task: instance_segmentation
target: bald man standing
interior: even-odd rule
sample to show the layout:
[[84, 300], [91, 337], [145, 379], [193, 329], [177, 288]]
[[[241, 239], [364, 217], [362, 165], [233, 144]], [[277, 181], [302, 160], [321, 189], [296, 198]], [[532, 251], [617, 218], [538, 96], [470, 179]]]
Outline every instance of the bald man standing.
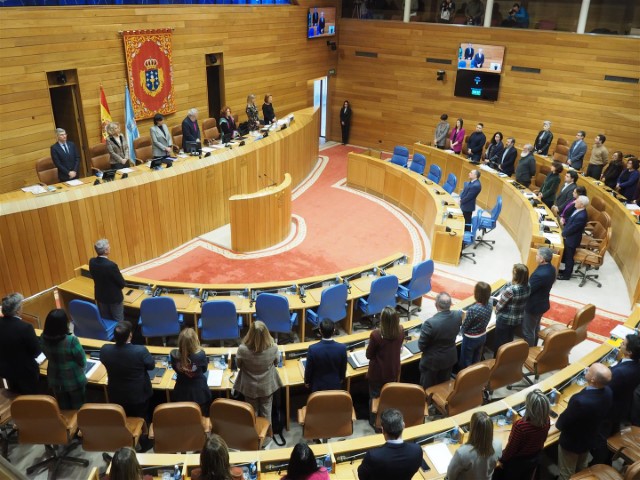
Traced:
[[561, 433], [559, 441], [558, 454], [559, 479], [568, 480], [575, 473], [587, 467], [589, 450], [598, 445], [598, 437], [603, 424], [609, 418], [613, 400], [612, 390], [607, 386], [611, 380], [611, 371], [604, 364], [595, 363], [590, 366], [585, 377], [588, 383], [585, 389], [571, 397], [566, 409], [558, 418], [556, 426]]

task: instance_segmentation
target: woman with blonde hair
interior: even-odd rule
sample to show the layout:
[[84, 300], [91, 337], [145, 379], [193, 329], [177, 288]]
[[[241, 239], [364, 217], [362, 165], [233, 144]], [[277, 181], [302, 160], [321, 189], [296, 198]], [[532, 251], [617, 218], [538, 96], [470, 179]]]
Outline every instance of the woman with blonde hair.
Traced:
[[[404, 338], [404, 328], [400, 325], [398, 313], [392, 306], [386, 306], [380, 314], [380, 327], [370, 334], [369, 344], [366, 351], [366, 356], [370, 361], [367, 374], [369, 384], [370, 406], [372, 399], [380, 396], [381, 389], [386, 383], [398, 381], [400, 374], [400, 355]], [[375, 421], [374, 415], [370, 414], [370, 424]]]
[[234, 389], [243, 394], [246, 401], [252, 405], [257, 415], [265, 418], [271, 423], [271, 414], [273, 395], [283, 384], [276, 369], [278, 361], [278, 348], [266, 325], [261, 321], [257, 320], [252, 323], [237, 352], [237, 364], [239, 371]]
[[178, 340], [178, 349], [174, 349], [170, 353], [171, 365], [175, 372], [177, 377], [172, 396], [172, 401], [189, 401], [196, 402], [201, 408], [203, 415], [208, 415], [208, 411], [211, 400], [211, 392], [207, 384], [206, 374], [208, 363], [206, 355], [199, 342], [197, 334], [193, 328], [185, 328], [180, 333]]
[[110, 122], [105, 129], [108, 136], [106, 140], [106, 144], [107, 150], [110, 156], [109, 161], [112, 169], [119, 169], [128, 167], [130, 162], [129, 145], [121, 131], [119, 122]]
[[468, 442], [457, 449], [448, 467], [447, 474], [447, 480], [490, 480], [492, 476], [502, 449], [500, 440], [493, 440], [493, 422], [486, 412], [475, 412], [471, 418]]
[[249, 94], [247, 98], [246, 115], [247, 113], [249, 130], [254, 132], [260, 128], [260, 122], [258, 109], [255, 103], [255, 98], [256, 98], [254, 94]]

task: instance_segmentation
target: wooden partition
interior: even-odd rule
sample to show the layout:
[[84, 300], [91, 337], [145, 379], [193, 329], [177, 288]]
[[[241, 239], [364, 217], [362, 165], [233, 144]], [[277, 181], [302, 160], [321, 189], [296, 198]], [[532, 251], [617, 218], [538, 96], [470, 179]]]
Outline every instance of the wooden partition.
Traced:
[[264, 249], [277, 244], [287, 237], [291, 229], [291, 176], [286, 172], [283, 182], [278, 185], [264, 188], [254, 193], [233, 196], [229, 199], [230, 211], [231, 241], [233, 250], [240, 252], [249, 252]]
[[290, 173], [293, 185], [297, 185], [308, 175], [318, 158], [318, 113], [312, 107], [295, 113], [295, 119], [286, 130], [272, 134], [267, 138], [231, 150], [226, 149], [205, 158], [178, 162], [171, 168], [135, 176], [96, 186], [63, 187], [55, 193], [36, 196], [22, 192], [0, 196], [0, 288], [2, 292], [20, 291], [27, 296], [73, 277], [75, 268], [94, 256], [93, 245], [98, 238], [109, 238], [113, 259], [122, 268], [154, 258], [198, 236], [229, 223], [228, 199], [233, 195], [259, 190], [259, 175], [265, 173], [272, 178], [283, 178], [286, 171]]

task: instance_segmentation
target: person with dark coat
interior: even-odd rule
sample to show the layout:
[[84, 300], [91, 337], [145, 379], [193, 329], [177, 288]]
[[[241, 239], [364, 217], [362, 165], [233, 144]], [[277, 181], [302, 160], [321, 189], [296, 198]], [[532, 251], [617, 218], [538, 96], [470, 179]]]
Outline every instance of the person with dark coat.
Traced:
[[515, 168], [515, 161], [517, 157], [517, 151], [515, 147], [515, 139], [512, 137], [508, 137], [506, 143], [503, 153], [498, 164], [498, 168], [501, 172], [510, 177], [514, 174]]
[[38, 394], [39, 368], [36, 358], [41, 354], [41, 347], [32, 325], [20, 319], [24, 297], [19, 293], [11, 293], [2, 299], [2, 312], [3, 318], [0, 318], [0, 377], [4, 378], [8, 383], [9, 390], [19, 394]]
[[611, 379], [611, 372], [608, 367], [600, 363], [594, 363], [589, 368], [585, 377], [588, 383], [586, 388], [571, 397], [566, 408], [558, 418], [555, 426], [560, 432], [558, 451], [558, 464], [561, 480], [568, 480], [575, 473], [587, 467], [589, 450], [597, 444], [600, 432], [604, 423], [608, 417], [613, 403], [613, 397], [611, 389], [607, 386]]
[[108, 343], [103, 345], [100, 351], [100, 360], [104, 365], [107, 371], [109, 381], [107, 387], [109, 401], [121, 405], [128, 416], [149, 419], [149, 401], [153, 393], [150, 378], [147, 371], [155, 369], [155, 363], [154, 359], [145, 346], [132, 344], [132, 325], [127, 320], [117, 323], [114, 333], [115, 344]]
[[201, 348], [197, 334], [193, 328], [185, 328], [180, 333], [178, 339], [178, 349], [171, 350], [170, 355], [171, 365], [176, 375], [176, 382], [172, 394], [172, 400], [177, 402], [184, 401], [194, 402], [199, 405], [204, 416], [208, 416], [211, 399], [211, 392], [208, 386], [206, 374], [208, 367], [208, 361], [205, 351]]
[[309, 347], [307, 357], [304, 373], [304, 383], [313, 392], [327, 390], [339, 390], [343, 389], [343, 382], [346, 376], [347, 356], [346, 345], [337, 342], [331, 338], [334, 332], [335, 327], [332, 321], [328, 319], [324, 319], [320, 325], [320, 331], [322, 335], [321, 341]]
[[616, 189], [630, 202], [636, 198], [640, 178], [640, 174], [639, 170], [640, 166], [640, 161], [636, 158], [629, 158], [627, 161], [627, 169], [622, 172], [619, 177], [617, 182]]
[[578, 177], [578, 173], [574, 170], [569, 170], [565, 175], [565, 183], [556, 197], [555, 202], [551, 209], [556, 215], [560, 215], [569, 202], [573, 201], [573, 191], [575, 190]]
[[547, 175], [539, 191], [535, 192], [541, 201], [550, 208], [553, 206], [560, 181], [560, 175], [563, 170], [563, 166], [560, 162], [554, 161], [552, 164], [552, 170]]
[[57, 142], [51, 146], [50, 150], [51, 158], [58, 171], [58, 177], [60, 182], [64, 182], [78, 178], [79, 172], [80, 157], [74, 143], [67, 140], [67, 134], [65, 130], [61, 128], [56, 128]]
[[610, 162], [608, 162], [600, 178], [601, 181], [608, 187], [612, 189], [616, 189], [617, 181], [624, 168], [623, 160], [624, 158], [622, 151], [616, 151], [612, 154], [612, 158]]
[[471, 229], [471, 220], [476, 207], [476, 199], [481, 191], [482, 187], [479, 179], [481, 174], [480, 170], [474, 169], [469, 172], [469, 182], [465, 182], [460, 197], [460, 208], [463, 214], [465, 221], [465, 230], [470, 231]]
[[187, 142], [201, 142], [201, 137], [200, 130], [197, 119], [198, 119], [198, 110], [192, 107], [188, 112], [185, 118], [182, 123], [182, 149], [184, 152], [188, 152]]
[[358, 468], [358, 480], [410, 480], [417, 472], [422, 462], [423, 454], [419, 444], [404, 442], [401, 437], [404, 426], [402, 414], [398, 409], [386, 409], [381, 416], [382, 432], [386, 442], [383, 446], [368, 450], [361, 464]]
[[536, 255], [536, 260], [538, 266], [530, 277], [529, 280], [530, 293], [525, 306], [522, 328], [523, 338], [530, 346], [536, 346], [542, 315], [550, 309], [550, 291], [556, 279], [556, 269], [551, 263], [553, 256], [553, 251], [546, 247], [540, 247]]
[[583, 163], [584, 157], [587, 151], [587, 146], [585, 140], [586, 132], [582, 131], [578, 131], [576, 135], [576, 140], [573, 141], [568, 153], [567, 164], [575, 170], [581, 170]]
[[535, 153], [545, 156], [548, 156], [548, 151], [553, 140], [553, 134], [550, 129], [551, 123], [548, 119], [543, 124], [543, 129], [538, 134], [534, 142], [534, 149]]
[[562, 261], [565, 265], [565, 269], [558, 272], [558, 280], [569, 280], [573, 272], [574, 262], [574, 255], [581, 242], [588, 219], [586, 208], [589, 204], [589, 199], [585, 196], [581, 196], [576, 199], [575, 205], [576, 209], [567, 221], [562, 232], [562, 236], [564, 240], [564, 248]]
[[612, 391], [613, 397], [612, 422], [612, 427], [611, 434], [617, 433], [620, 429], [621, 422], [629, 419], [630, 415], [634, 390], [640, 385], [640, 336], [636, 334], [629, 334], [623, 341], [620, 351], [623, 356], [619, 363], [611, 368], [612, 377], [609, 387]]
[[343, 145], [348, 144], [352, 111], [349, 101], [345, 100], [342, 108], [340, 111], [340, 117], [342, 136], [342, 141]]
[[89, 269], [94, 282], [94, 297], [97, 303], [100, 313], [102, 317], [119, 321], [124, 321], [124, 296], [122, 290], [125, 286], [125, 281], [116, 263], [108, 259], [110, 251], [110, 246], [107, 239], [100, 239], [95, 243], [94, 248], [98, 256], [89, 260]]
[[420, 384], [425, 389], [448, 380], [451, 374], [453, 366], [458, 362], [456, 343], [456, 338], [460, 330], [461, 325], [464, 319], [464, 312], [459, 310], [451, 311], [451, 296], [447, 293], [443, 292], [437, 295], [435, 303], [437, 311], [435, 315], [423, 322], [418, 344], [422, 355], [419, 366], [420, 372]]
[[471, 134], [468, 139], [467, 146], [467, 152], [468, 157], [472, 162], [479, 163], [481, 159], [483, 149], [486, 143], [486, 137], [482, 130], [483, 130], [483, 123], [478, 123], [476, 127], [476, 131]]
[[264, 102], [262, 106], [263, 116], [265, 125], [270, 125], [276, 121], [276, 117], [273, 105], [273, 98], [271, 94], [267, 93], [264, 98]]
[[530, 187], [532, 178], [535, 177], [536, 171], [536, 165], [535, 158], [533, 154], [533, 146], [527, 143], [523, 148], [520, 159], [515, 171], [515, 180], [522, 185], [528, 188]]

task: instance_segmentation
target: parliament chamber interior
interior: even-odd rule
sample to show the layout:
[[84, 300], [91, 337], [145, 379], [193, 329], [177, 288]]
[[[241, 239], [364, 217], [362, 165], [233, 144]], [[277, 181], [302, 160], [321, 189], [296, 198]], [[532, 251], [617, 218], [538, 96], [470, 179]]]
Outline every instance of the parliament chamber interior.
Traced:
[[[317, 465], [332, 479], [380, 478], [361, 468], [388, 439], [383, 412], [397, 408], [404, 418], [402, 440], [421, 446], [422, 461], [411, 479], [466, 478], [451, 471], [481, 411], [491, 420], [494, 440], [507, 448], [515, 421], [524, 419], [532, 392], [540, 390], [549, 407], [550, 428], [526, 475], [511, 477], [498, 465], [495, 478], [640, 478], [640, 427], [634, 402], [640, 402], [637, 339], [640, 322], [640, 237], [638, 167], [640, 119], [640, 6], [630, 1], [521, 1], [528, 11], [527, 27], [505, 24], [510, 5], [487, 1], [480, 17], [470, 18], [463, 5], [443, 21], [440, 2], [294, 1], [289, 4], [263, 1], [162, 4], [8, 2], [1, 7], [0, 178], [0, 280], [4, 318], [0, 318], [0, 475], [9, 478], [119, 478], [114, 453], [131, 446], [143, 473], [154, 478], [200, 478], [201, 450], [221, 436], [229, 450], [230, 478], [276, 479], [286, 475], [301, 442], [308, 442]], [[508, 301], [518, 264], [531, 276], [543, 262], [558, 272], [569, 249], [576, 266], [567, 280], [554, 283], [533, 345], [519, 328], [503, 343], [498, 309], [490, 315], [480, 359], [458, 368], [466, 332], [455, 332], [456, 363], [443, 380], [424, 385], [425, 325], [444, 311], [460, 318], [478, 305], [478, 282], [485, 282], [489, 305]], [[593, 364], [615, 369], [626, 364], [635, 368], [612, 429], [590, 453], [594, 465], [566, 477], [557, 454], [564, 430], [554, 425], [575, 408], [570, 398], [598, 385]], [[40, 341], [53, 309], [65, 310], [81, 354], [82, 407], [63, 408], [60, 386], [51, 384], [54, 359], [38, 355], [36, 391], [22, 392], [12, 374], [25, 368], [14, 355], [26, 355], [7, 323], [12, 316]], [[107, 254], [123, 273], [116, 290], [124, 319], [132, 325], [131, 343], [146, 351], [146, 411], [135, 416], [117, 404], [105, 353], [113, 344], [118, 318], [105, 316], [91, 265]], [[263, 321], [276, 342], [268, 420], [249, 397], [260, 397], [247, 382], [250, 363], [241, 351], [261, 327]], [[306, 370], [327, 319], [335, 326], [334, 342], [347, 352], [339, 389], [311, 388]], [[554, 201], [566, 186], [577, 133], [586, 132], [582, 166], [575, 169], [573, 205], [585, 195], [587, 224], [574, 247], [562, 233], [565, 220]], [[202, 353], [206, 402], [176, 400], [178, 350], [190, 334]], [[390, 316], [401, 322], [397, 371], [373, 392], [371, 349]], [[489, 153], [493, 134], [514, 140], [515, 176], [508, 175]], [[611, 156], [621, 151], [612, 186], [590, 169], [603, 145]], [[130, 156], [113, 168], [111, 122], [117, 122]], [[461, 202], [474, 177], [481, 183], [468, 222]], [[559, 164], [563, 166], [549, 205], [537, 197]], [[545, 151], [530, 151], [545, 121], [553, 137]], [[485, 136], [476, 162], [467, 152], [479, 123]], [[456, 119], [463, 119], [462, 155], [451, 142]], [[518, 177], [524, 157], [534, 160], [528, 186]], [[433, 134], [444, 112], [449, 129], [441, 146]], [[78, 164], [67, 169], [61, 159], [73, 142]], [[156, 131], [164, 135], [170, 149], [157, 155]], [[617, 175], [636, 180], [635, 188], [617, 188]], [[247, 106], [253, 95], [259, 122], [252, 125]], [[263, 125], [270, 106], [276, 117], [271, 125]], [[197, 124], [197, 143], [186, 138]]]

